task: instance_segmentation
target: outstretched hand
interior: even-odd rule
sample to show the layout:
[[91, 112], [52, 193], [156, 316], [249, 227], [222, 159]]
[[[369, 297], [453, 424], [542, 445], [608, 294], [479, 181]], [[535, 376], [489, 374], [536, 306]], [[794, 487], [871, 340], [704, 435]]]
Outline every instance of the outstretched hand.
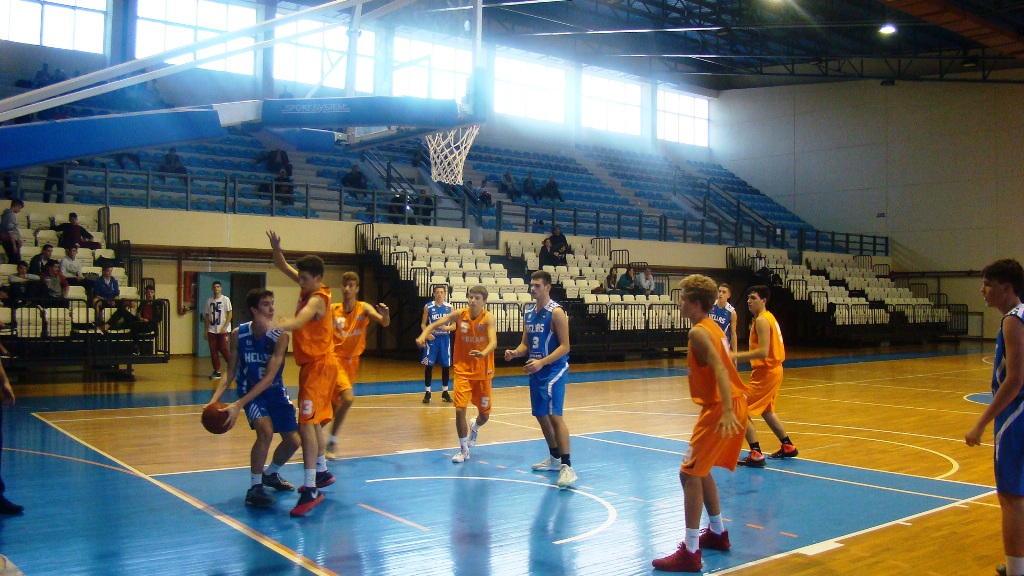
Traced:
[[273, 250], [277, 251], [281, 250], [281, 237], [277, 233], [272, 230], [268, 230], [266, 233], [270, 241], [271, 246]]

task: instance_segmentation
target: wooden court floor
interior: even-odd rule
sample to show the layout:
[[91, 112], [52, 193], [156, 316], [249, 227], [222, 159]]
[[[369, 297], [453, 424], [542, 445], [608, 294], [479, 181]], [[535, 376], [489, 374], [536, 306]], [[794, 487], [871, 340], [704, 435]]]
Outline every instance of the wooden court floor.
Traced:
[[[993, 344], [965, 343], [888, 349], [790, 350], [778, 412], [805, 460], [886, 473], [993, 487], [991, 428], [981, 448], [967, 448], [962, 438], [984, 406], [967, 396], [988, 392]], [[11, 499], [27, 506], [26, 516], [0, 519], [0, 551], [17, 564], [37, 554], [50, 554], [60, 543], [39, 542], [37, 551], [20, 544], [12, 549], [10, 536], [39, 509], [40, 479], [13, 457], [39, 451], [36, 440], [23, 432], [34, 418], [65, 435], [67, 444], [80, 445], [143, 477], [246, 466], [253, 435], [243, 423], [221, 437], [210, 435], [199, 426], [198, 415], [212, 388], [208, 361], [179, 357], [164, 365], [137, 367], [135, 382], [116, 382], [70, 375], [27, 375], [17, 384], [18, 406], [5, 415], [3, 473]], [[1002, 560], [999, 513], [995, 495], [984, 489], [981, 497], [955, 501], [926, 513], [880, 525], [818, 545], [726, 569], [720, 573], [792, 576], [836, 574], [905, 575], [991, 574]], [[686, 441], [698, 411], [686, 392], [685, 358], [571, 366], [576, 382], [568, 387], [565, 417], [573, 436], [618, 431]], [[452, 406], [439, 402], [439, 369], [435, 369], [433, 403], [422, 405], [422, 366], [415, 362], [365, 358], [355, 404], [342, 430], [346, 459], [410, 451], [448, 449], [456, 445]], [[494, 389], [491, 421], [480, 431], [480, 446], [540, 439], [520, 366], [500, 367], [496, 379], [513, 385]], [[742, 529], [744, 510], [726, 509], [735, 548], [760, 536], [755, 529]], [[683, 533], [683, 516], [654, 511], [648, 522]], [[749, 494], [743, 504], [755, 509], [777, 497], [768, 491]], [[764, 449], [774, 451], [777, 443], [763, 422], [756, 423]], [[589, 468], [600, 465], [575, 456], [573, 464], [585, 486]], [[642, 472], [675, 478], [678, 468], [670, 466]], [[297, 369], [289, 359], [285, 373], [286, 384], [297, 382]], [[806, 510], [806, 514], [840, 522], [820, 508]], [[124, 571], [113, 559], [112, 574]], [[62, 508], [73, 513], [74, 498]], [[316, 558], [316, 551], [304, 550], [306, 558]]]

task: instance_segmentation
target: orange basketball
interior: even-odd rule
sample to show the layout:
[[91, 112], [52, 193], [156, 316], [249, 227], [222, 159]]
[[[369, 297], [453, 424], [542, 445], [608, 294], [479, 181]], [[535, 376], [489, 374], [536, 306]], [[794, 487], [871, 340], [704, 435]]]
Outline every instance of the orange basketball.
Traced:
[[216, 402], [204, 408], [201, 419], [203, 427], [212, 434], [221, 434], [228, 431], [227, 423], [230, 415], [226, 412], [219, 411], [229, 405], [222, 402]]

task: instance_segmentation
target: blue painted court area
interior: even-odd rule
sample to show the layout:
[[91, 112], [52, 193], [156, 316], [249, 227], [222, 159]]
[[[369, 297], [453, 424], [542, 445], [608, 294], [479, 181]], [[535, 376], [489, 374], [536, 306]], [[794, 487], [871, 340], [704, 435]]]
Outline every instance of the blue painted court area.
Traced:
[[[607, 432], [573, 437], [573, 460], [581, 479], [575, 492], [555, 489], [556, 472], [531, 472], [529, 465], [547, 452], [541, 440], [477, 446], [472, 460], [459, 466], [450, 462], [451, 451], [429, 451], [345, 460], [329, 464], [339, 481], [325, 490], [327, 500], [303, 519], [288, 517], [297, 495], [282, 493], [275, 508], [255, 511], [242, 504], [249, 473], [244, 468], [158, 476], [156, 482], [125, 472], [67, 438], [62, 453], [112, 467], [20, 452], [4, 452], [22, 477], [45, 478], [46, 491], [59, 497], [34, 499], [31, 514], [0, 522], [1, 550], [27, 573], [96, 574], [305, 574], [320, 566], [335, 574], [638, 574], [651, 572], [650, 559], [670, 553], [683, 533], [682, 495], [676, 473], [687, 442], [623, 432]], [[705, 551], [705, 571], [722, 570], [844, 536], [991, 492], [988, 487], [899, 475], [795, 459], [771, 464], [768, 470], [715, 471], [734, 548], [729, 552]], [[63, 544], [52, 554], [40, 554], [42, 537]], [[297, 484], [302, 470], [295, 464], [285, 467], [284, 476]], [[294, 561], [305, 558], [310, 571]]]

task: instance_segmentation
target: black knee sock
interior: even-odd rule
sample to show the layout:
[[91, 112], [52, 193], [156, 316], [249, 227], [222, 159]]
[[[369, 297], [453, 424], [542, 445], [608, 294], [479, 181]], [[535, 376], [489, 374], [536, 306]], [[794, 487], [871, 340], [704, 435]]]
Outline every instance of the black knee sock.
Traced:
[[749, 444], [751, 450], [756, 450], [760, 452], [761, 448], [759, 442], [754, 442]]
[[447, 391], [449, 386], [449, 380], [450, 368], [447, 366], [442, 366], [442, 371], [441, 375], [442, 381], [442, 390]]
[[431, 388], [432, 374], [432, 366], [425, 366], [424, 378], [425, 388], [428, 392]]

